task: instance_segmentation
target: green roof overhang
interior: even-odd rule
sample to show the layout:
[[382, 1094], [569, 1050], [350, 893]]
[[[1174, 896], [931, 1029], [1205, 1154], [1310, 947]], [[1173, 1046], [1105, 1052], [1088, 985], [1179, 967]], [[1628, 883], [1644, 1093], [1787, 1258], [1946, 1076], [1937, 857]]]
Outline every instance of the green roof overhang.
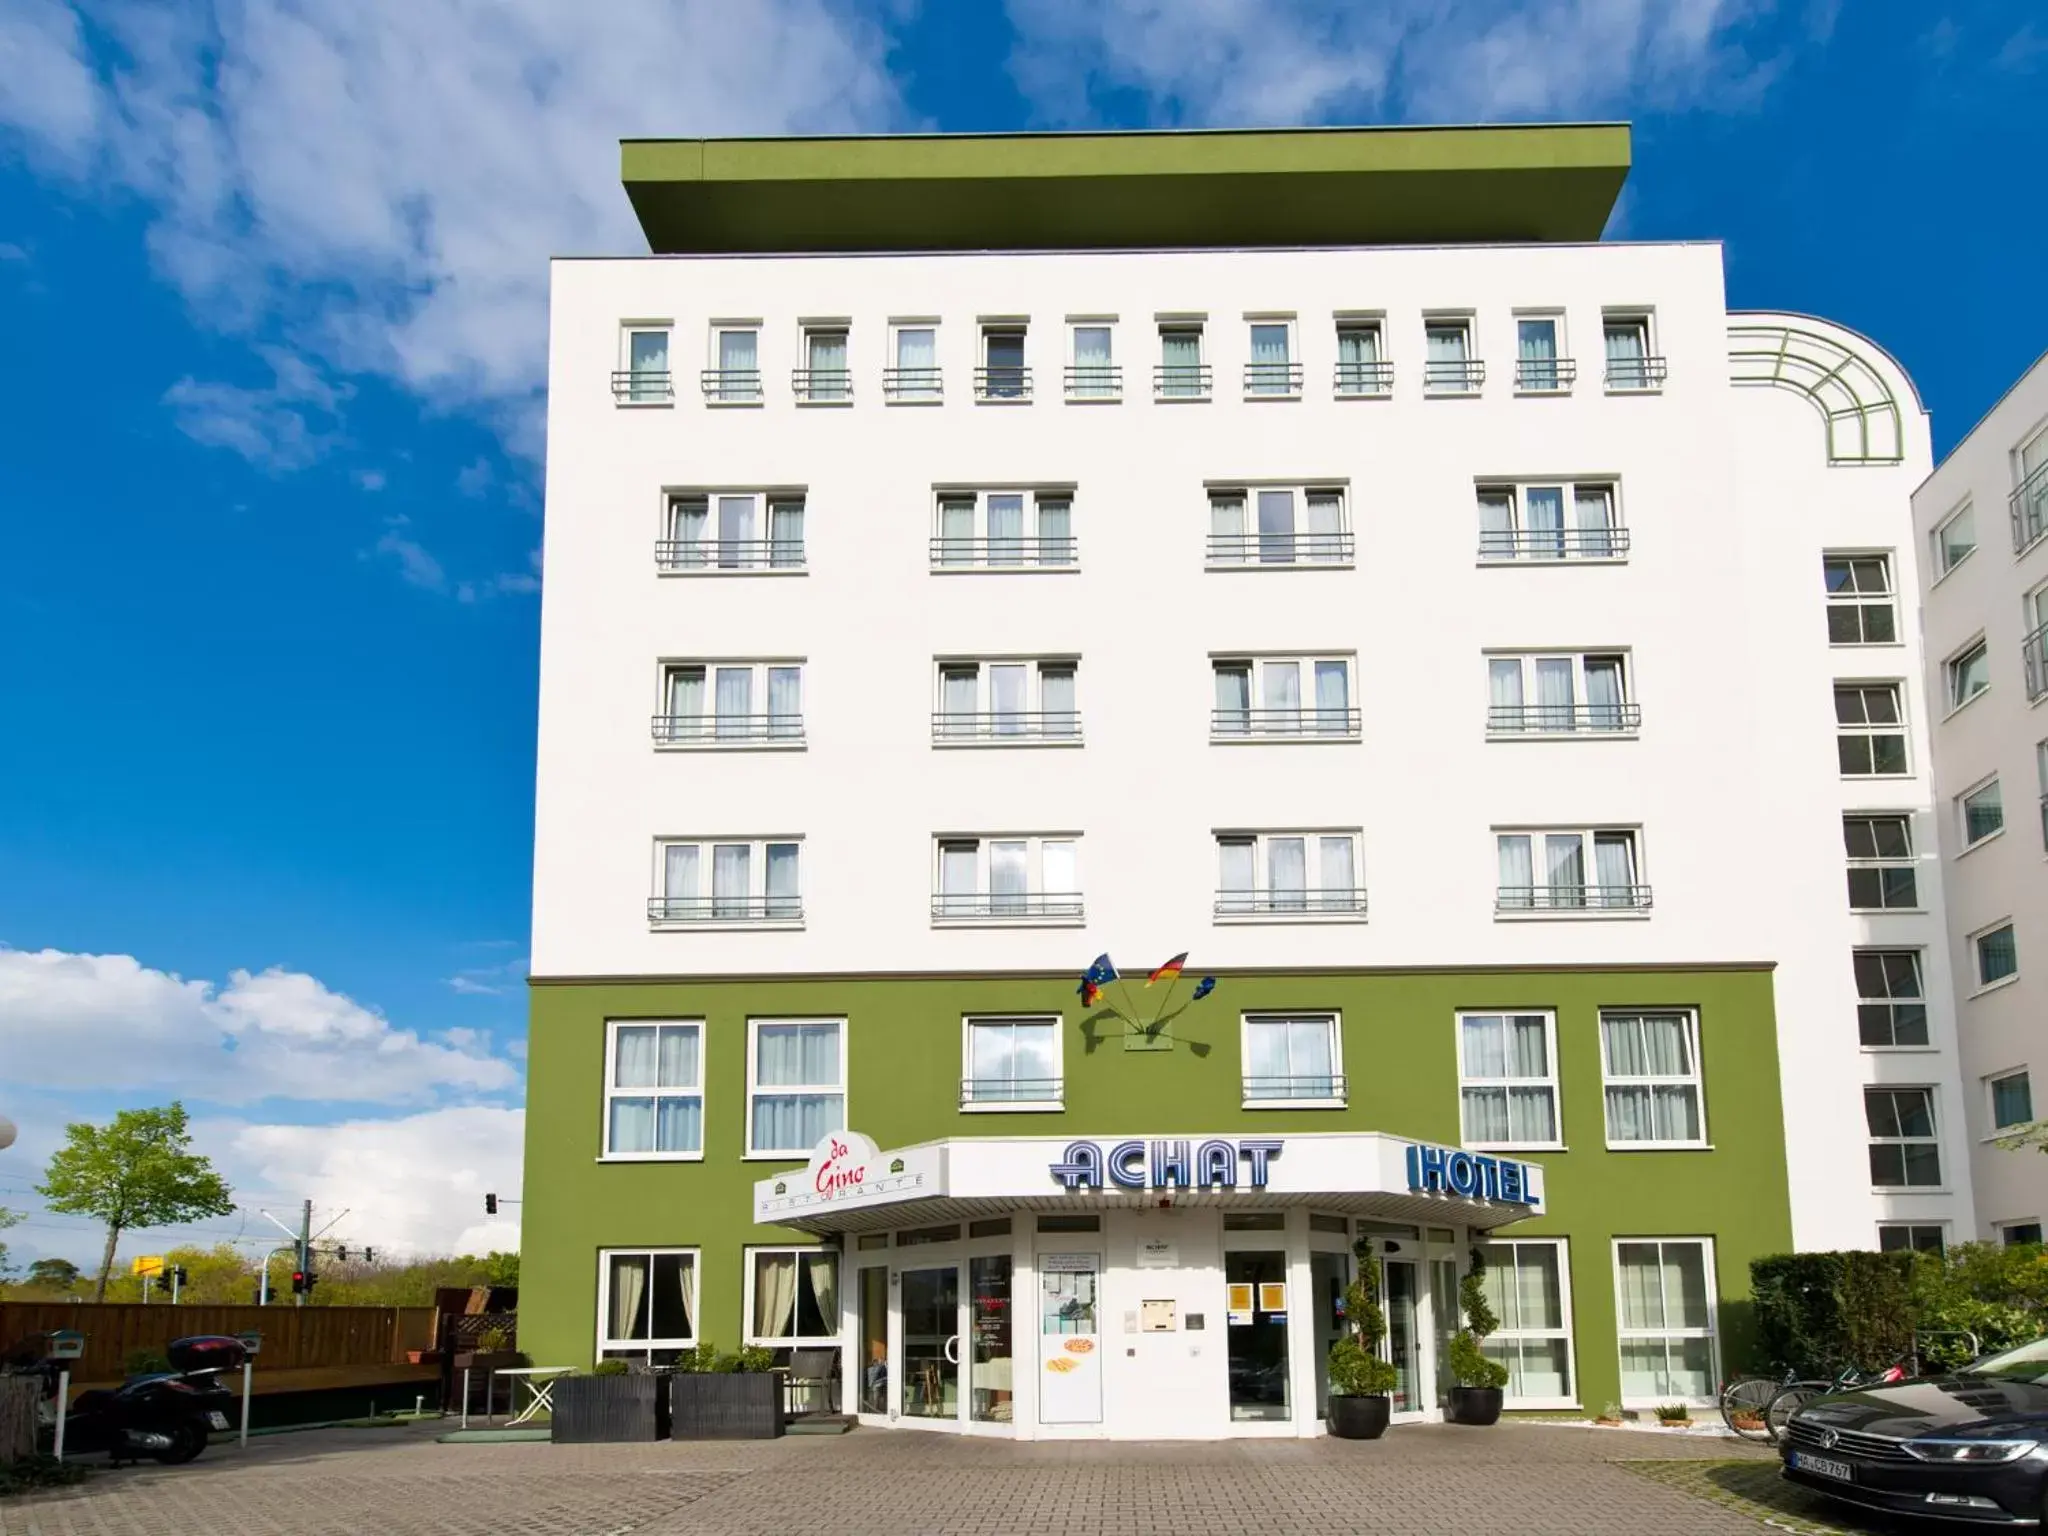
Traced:
[[1526, 126], [622, 141], [622, 180], [654, 253], [1183, 248], [1597, 241], [1630, 165], [1630, 129], [1625, 123]]

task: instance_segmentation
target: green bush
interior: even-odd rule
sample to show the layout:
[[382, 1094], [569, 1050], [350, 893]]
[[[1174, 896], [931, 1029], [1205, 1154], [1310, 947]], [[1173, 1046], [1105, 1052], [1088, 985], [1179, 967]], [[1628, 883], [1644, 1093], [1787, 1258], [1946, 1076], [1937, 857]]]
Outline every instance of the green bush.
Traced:
[[76, 1459], [60, 1462], [50, 1455], [41, 1453], [9, 1462], [0, 1462], [0, 1498], [42, 1489], [72, 1485], [85, 1481], [91, 1473], [88, 1467]]
[[130, 1351], [124, 1358], [124, 1373], [128, 1376], [171, 1373], [173, 1368], [169, 1361], [154, 1347], [142, 1347]]
[[1508, 1368], [1482, 1354], [1481, 1341], [1499, 1329], [1499, 1319], [1492, 1309], [1485, 1288], [1485, 1261], [1483, 1251], [1475, 1246], [1469, 1252], [1470, 1267], [1459, 1288], [1460, 1302], [1466, 1326], [1453, 1336], [1448, 1352], [1448, 1363], [1458, 1386], [1497, 1389], [1504, 1388], [1509, 1380]]
[[1388, 1329], [1379, 1298], [1379, 1273], [1370, 1238], [1361, 1238], [1355, 1246], [1358, 1276], [1345, 1292], [1345, 1327], [1327, 1356], [1327, 1372], [1330, 1391], [1337, 1396], [1390, 1396], [1398, 1383], [1398, 1375], [1393, 1365], [1380, 1357], [1377, 1350]]
[[676, 1360], [674, 1369], [679, 1372], [695, 1374], [763, 1374], [773, 1368], [774, 1352], [764, 1347], [747, 1346], [733, 1352], [721, 1352], [710, 1342], [701, 1342], [692, 1349], [682, 1352]]
[[629, 1374], [631, 1368], [626, 1360], [615, 1358], [601, 1360], [593, 1367], [592, 1374], [598, 1376], [623, 1376]]

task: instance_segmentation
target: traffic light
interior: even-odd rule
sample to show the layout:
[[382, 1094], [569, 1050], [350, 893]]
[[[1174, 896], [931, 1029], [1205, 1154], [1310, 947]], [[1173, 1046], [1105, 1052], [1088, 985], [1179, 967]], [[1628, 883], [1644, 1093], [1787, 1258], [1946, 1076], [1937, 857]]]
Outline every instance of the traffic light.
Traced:
[[172, 1278], [170, 1270], [161, 1270], [153, 1278], [153, 1284], [154, 1288], [167, 1293], [172, 1289]]
[[374, 1248], [366, 1246], [363, 1250], [363, 1261], [367, 1264], [374, 1263]]
[[312, 1287], [313, 1279], [305, 1270], [293, 1270], [291, 1278], [291, 1285], [292, 1291], [296, 1296], [308, 1293]]
[[348, 1250], [346, 1246], [338, 1246], [336, 1251], [338, 1261], [342, 1263], [346, 1263], [348, 1259]]
[[490, 1215], [498, 1215], [498, 1196], [494, 1193], [485, 1193], [484, 1200], [486, 1213]]
[[177, 1284], [182, 1286], [190, 1283], [189, 1273], [185, 1266], [178, 1264], [173, 1270]]

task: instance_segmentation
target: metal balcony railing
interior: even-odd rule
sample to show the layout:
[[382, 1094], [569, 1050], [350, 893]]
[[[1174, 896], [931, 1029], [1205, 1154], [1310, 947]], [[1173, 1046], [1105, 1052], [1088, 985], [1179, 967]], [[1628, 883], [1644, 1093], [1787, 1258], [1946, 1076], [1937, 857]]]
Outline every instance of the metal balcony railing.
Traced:
[[803, 716], [799, 713], [771, 714], [707, 714], [689, 715], [657, 714], [651, 720], [653, 739], [659, 745], [714, 745], [756, 743], [802, 744], [804, 737]]
[[1394, 369], [1391, 361], [1372, 361], [1368, 362], [1340, 362], [1335, 366], [1334, 391], [1340, 397], [1367, 397], [1384, 396], [1392, 391], [1394, 380]]
[[1489, 705], [1486, 730], [1494, 734], [1598, 734], [1637, 730], [1640, 724], [1640, 706], [1634, 702], [1602, 705]]
[[1244, 364], [1243, 387], [1245, 395], [1256, 397], [1291, 397], [1300, 395], [1303, 383], [1303, 368], [1300, 363], [1291, 361], [1254, 362]]
[[724, 403], [754, 403], [763, 400], [762, 374], [756, 369], [704, 369], [700, 375], [700, 387], [707, 400]]
[[1071, 365], [1064, 370], [1064, 386], [1066, 395], [1073, 399], [1101, 399], [1120, 398], [1123, 389], [1122, 370], [1120, 365]]
[[611, 385], [615, 400], [626, 403], [644, 403], [673, 400], [672, 374], [665, 370], [621, 370], [612, 372]]
[[655, 545], [655, 557], [658, 569], [663, 571], [776, 569], [781, 570], [799, 570], [805, 567], [805, 547], [801, 539], [721, 539], [707, 538], [686, 540], [658, 540]]
[[1081, 738], [1081, 717], [1078, 711], [1010, 711], [985, 713], [935, 712], [932, 717], [932, 734], [935, 742], [1018, 742], [1051, 741], [1078, 742]]
[[883, 390], [886, 399], [893, 401], [907, 399], [937, 399], [943, 395], [943, 372], [937, 368], [891, 368], [883, 369]]
[[1348, 1080], [1341, 1074], [1270, 1076], [1245, 1076], [1242, 1080], [1242, 1100], [1247, 1103], [1283, 1100], [1342, 1100], [1348, 1098]]
[[1479, 559], [1491, 561], [1593, 559], [1618, 559], [1626, 556], [1630, 547], [1629, 529], [1617, 525], [1603, 528], [1517, 529], [1512, 530], [1482, 529], [1479, 538]]
[[1364, 916], [1368, 909], [1365, 889], [1353, 890], [1266, 890], [1262, 891], [1222, 890], [1216, 893], [1214, 915], [1220, 917], [1270, 915], [1307, 917], [1325, 915]]
[[938, 922], [1000, 921], [1023, 919], [1079, 919], [1085, 914], [1082, 893], [1045, 893], [1005, 892], [1001, 893], [934, 893], [931, 899], [931, 918]]
[[2030, 702], [2039, 698], [2048, 690], [2048, 625], [2043, 625], [2026, 636], [2022, 643], [2022, 655], [2027, 696]]
[[1072, 567], [1078, 563], [1078, 541], [1072, 537], [959, 538], [935, 536], [928, 543], [931, 567], [946, 569], [1037, 567]]
[[1430, 360], [1423, 364], [1424, 393], [1436, 395], [1457, 395], [1477, 392], [1484, 386], [1485, 365], [1480, 359]]
[[1058, 1078], [1034, 1079], [970, 1079], [961, 1081], [959, 1101], [962, 1108], [977, 1105], [1022, 1103], [1057, 1104], [1063, 1100], [1063, 1081]]
[[1361, 711], [1354, 709], [1302, 707], [1234, 710], [1217, 710], [1212, 713], [1212, 737], [1230, 739], [1334, 739], [1357, 738], [1361, 729]]
[[1023, 365], [997, 365], [977, 368], [974, 372], [975, 398], [980, 401], [1027, 401], [1033, 397], [1031, 370]]
[[1653, 392], [1661, 389], [1668, 375], [1667, 359], [1661, 356], [1645, 356], [1637, 358], [1614, 358], [1607, 360], [1604, 372], [1605, 389], [1615, 392]]
[[1520, 359], [1516, 361], [1514, 387], [1519, 393], [1569, 393], [1576, 383], [1576, 361], [1570, 358]]
[[1289, 565], [1351, 562], [1355, 556], [1355, 537], [1350, 531], [1325, 532], [1258, 533], [1207, 536], [1207, 561], [1212, 564], [1276, 564]]
[[810, 402], [844, 402], [853, 399], [853, 373], [849, 370], [796, 369], [792, 371], [792, 387], [797, 399]]
[[2048, 851], [2048, 793], [2043, 793], [2040, 798], [2041, 829], [2044, 851]]
[[1646, 885], [1553, 885], [1497, 888], [1497, 912], [1542, 911], [1630, 910], [1647, 911], [1651, 906], [1651, 888]]
[[1212, 393], [1212, 370], [1207, 364], [1157, 364], [1153, 369], [1155, 396], [1164, 399], [1204, 399]]
[[2031, 472], [2008, 496], [2015, 553], [2024, 550], [2048, 531], [2048, 461]]
[[675, 897], [657, 896], [648, 901], [649, 922], [670, 924], [754, 921], [802, 921], [803, 913], [801, 898], [796, 896], [747, 896]]

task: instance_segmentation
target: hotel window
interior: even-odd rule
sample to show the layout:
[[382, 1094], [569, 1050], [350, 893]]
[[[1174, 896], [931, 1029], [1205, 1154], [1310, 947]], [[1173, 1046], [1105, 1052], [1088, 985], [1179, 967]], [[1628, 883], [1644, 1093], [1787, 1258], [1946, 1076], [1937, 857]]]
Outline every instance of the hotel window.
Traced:
[[775, 1348], [838, 1340], [841, 1327], [840, 1269], [838, 1252], [814, 1247], [749, 1250], [745, 1302], [749, 1324], [748, 1345]]
[[1553, 1014], [1546, 1012], [1458, 1014], [1462, 1145], [1469, 1147], [1558, 1147], [1560, 1143]]
[[969, 1017], [964, 1020], [964, 1056], [960, 1103], [963, 1108], [1059, 1108], [1062, 1100], [1060, 1016], [1041, 1017]]
[[1488, 657], [1489, 699], [1487, 731], [1496, 737], [1607, 735], [1633, 732], [1640, 724], [1640, 707], [1629, 698], [1626, 657], [1618, 652], [1550, 654]]
[[2005, 1246], [2024, 1244], [2040, 1245], [2043, 1238], [2042, 1224], [2036, 1220], [2023, 1222], [2000, 1223], [1997, 1228], [2001, 1242]]
[[1909, 818], [1903, 815], [1844, 815], [1843, 824], [1848, 867], [1847, 875], [1849, 906], [1856, 911], [1911, 910], [1918, 908], [1917, 887]]
[[1576, 380], [1576, 361], [1564, 353], [1564, 317], [1557, 313], [1533, 313], [1517, 315], [1517, 354], [1515, 368], [1515, 391], [1525, 394], [1568, 394]]
[[890, 366], [884, 368], [883, 382], [886, 403], [935, 402], [942, 398], [943, 375], [937, 358], [937, 322], [892, 323], [890, 330]]
[[2029, 703], [2037, 701], [2048, 691], [2048, 584], [2043, 584], [2028, 593], [2023, 599], [2023, 617], [2022, 664], [2025, 689]]
[[1823, 554], [1829, 644], [1843, 646], [1894, 643], [1898, 640], [1890, 557], [1880, 554]]
[[1211, 567], [1297, 566], [1319, 564], [1349, 564], [1355, 556], [1354, 538], [1347, 525], [1344, 492], [1338, 487], [1267, 486], [1244, 488], [1212, 488], [1209, 492], [1210, 524], [1206, 560]]
[[1586, 911], [1648, 911], [1652, 900], [1649, 885], [1639, 883], [1638, 834], [1632, 828], [1496, 832], [1499, 870], [1496, 911], [1502, 913], [1580, 914]]
[[702, 388], [707, 401], [714, 404], [757, 404], [763, 396], [759, 358], [759, 322], [732, 324], [714, 323], [711, 329], [710, 346], [711, 361], [702, 375]]
[[649, 921], [655, 926], [766, 924], [800, 925], [803, 915], [799, 869], [800, 843], [794, 840], [663, 841], [656, 845], [659, 892], [649, 901]]
[[1666, 360], [1655, 353], [1651, 333], [1651, 316], [1646, 312], [1628, 312], [1614, 311], [1603, 314], [1603, 336], [1605, 359], [1605, 387], [1610, 393], [1658, 391], [1666, 379]]
[[1897, 682], [1835, 682], [1833, 690], [1835, 712], [1838, 724], [1838, 759], [1841, 774], [1846, 777], [1901, 776], [1909, 773], [1900, 686]]
[[1155, 393], [1158, 398], [1168, 400], [1203, 400], [1209, 397], [1211, 390], [1211, 370], [1203, 359], [1203, 324], [1198, 321], [1162, 321], [1159, 326], [1160, 361], [1155, 370]]
[[2048, 429], [2037, 433], [2013, 453], [2014, 488], [2010, 498], [2014, 552], [2024, 551], [2048, 532]]
[[1964, 848], [1972, 847], [2003, 831], [2004, 821], [2000, 781], [1995, 777], [1956, 798]]
[[1026, 364], [1026, 327], [1022, 322], [984, 323], [981, 335], [982, 359], [975, 376], [975, 399], [984, 402], [1028, 402], [1032, 394], [1031, 374]]
[[1281, 1015], [1244, 1015], [1242, 1023], [1243, 1103], [1247, 1106], [1268, 1105], [1300, 1107], [1341, 1105], [1346, 1097], [1346, 1084], [1341, 1072], [1340, 1022], [1336, 1014]]
[[1354, 318], [1338, 317], [1336, 324], [1338, 358], [1335, 377], [1335, 394], [1340, 398], [1384, 398], [1391, 393], [1393, 378], [1392, 362], [1386, 359], [1383, 322], [1378, 318]]
[[805, 326], [803, 333], [804, 367], [796, 373], [793, 382], [798, 400], [807, 403], [850, 403], [854, 395], [848, 352], [849, 328], [842, 323]]
[[1988, 652], [1986, 642], [1980, 638], [1944, 664], [1947, 708], [1951, 711], [1961, 708], [1990, 687]]
[[1482, 562], [1596, 560], [1622, 559], [1629, 551], [1629, 536], [1618, 515], [1618, 487], [1611, 482], [1515, 484], [1483, 483], [1476, 488], [1479, 519], [1479, 558]]
[[1343, 656], [1212, 659], [1215, 707], [1212, 716], [1211, 740], [1356, 740], [1360, 730], [1360, 716], [1351, 696], [1351, 658]]
[[1321, 832], [1229, 832], [1217, 834], [1219, 883], [1214, 912], [1218, 918], [1362, 919], [1366, 911], [1366, 894], [1359, 876], [1358, 831]]
[[1469, 316], [1425, 316], [1424, 393], [1433, 396], [1457, 396], [1477, 394], [1484, 382], [1484, 365], [1474, 358], [1473, 322]]
[[670, 367], [670, 329], [666, 321], [624, 325], [621, 330], [619, 366], [612, 375], [612, 388], [615, 400], [623, 404], [670, 404], [673, 399], [673, 382]]
[[1941, 1183], [1940, 1160], [1931, 1087], [1871, 1087], [1864, 1090], [1871, 1184], [1878, 1188], [1938, 1187]]
[[1293, 342], [1295, 323], [1291, 318], [1275, 317], [1249, 320], [1250, 359], [1244, 367], [1244, 394], [1252, 398], [1299, 398], [1302, 386], [1302, 367], [1295, 355]]
[[833, 1019], [777, 1020], [749, 1019], [747, 1149], [754, 1155], [783, 1154], [805, 1159], [826, 1135], [845, 1129], [845, 1021]]
[[702, 1021], [657, 1022], [610, 1021], [605, 1113], [605, 1157], [614, 1158], [696, 1157], [702, 1153], [703, 1108]]
[[1975, 550], [1977, 542], [1974, 527], [1974, 507], [1966, 503], [1935, 528], [1931, 536], [1933, 544], [1937, 577], [1944, 576]]
[[1705, 1146], [1697, 1022], [1691, 1011], [1602, 1012], [1600, 1020], [1606, 1116], [1606, 1138], [1609, 1146], [1655, 1146], [1694, 1147]]
[[804, 740], [800, 662], [673, 662], [662, 669], [662, 712], [652, 718], [655, 744], [668, 747], [801, 746]]
[[805, 565], [804, 521], [805, 503], [802, 493], [721, 492], [684, 492], [669, 496], [664, 536], [656, 545], [657, 568], [666, 574], [771, 570], [786, 573], [802, 571]]
[[935, 884], [931, 910], [933, 924], [1048, 922], [1063, 925], [1079, 924], [1085, 914], [1078, 870], [1078, 839], [1072, 835], [1040, 836], [1017, 835], [984, 837], [941, 837], [935, 840]]
[[1854, 951], [1853, 962], [1858, 998], [1859, 1042], [1865, 1049], [1926, 1048], [1930, 1042], [1919, 951], [1911, 950], [1867, 950]]
[[1501, 1327], [1482, 1343], [1482, 1353], [1508, 1370], [1505, 1401], [1521, 1408], [1573, 1405], [1574, 1397], [1568, 1251], [1565, 1239], [1494, 1240], [1483, 1244], [1486, 1292]]
[[1107, 320], [1077, 320], [1070, 323], [1070, 360], [1065, 379], [1067, 399], [1075, 401], [1115, 401], [1122, 396], [1121, 370], [1115, 361], [1113, 323]]
[[2030, 1123], [2034, 1120], [2029, 1071], [2022, 1069], [1987, 1078], [1986, 1083], [1990, 1104], [1992, 1126], [1995, 1131], [2004, 1132]]
[[1945, 1227], [1941, 1224], [1880, 1223], [1878, 1227], [1879, 1252], [1922, 1252], [1940, 1255], [1945, 1252]]
[[1625, 1407], [1653, 1407], [1676, 1401], [1694, 1403], [1712, 1401], [1715, 1390], [1715, 1302], [1712, 1239], [1622, 1239], [1615, 1243], [1622, 1402]]
[[1969, 939], [1975, 967], [1977, 989], [1981, 991], [2011, 979], [2018, 973], [2015, 931], [2011, 921], [2006, 921], [1973, 935]]
[[954, 571], [1072, 568], [1077, 564], [1077, 544], [1072, 532], [1072, 489], [1037, 490], [942, 490], [936, 494], [937, 528], [929, 550], [933, 570]]
[[696, 1345], [698, 1251], [692, 1249], [599, 1250], [599, 1359], [624, 1359], [649, 1368], [673, 1365], [678, 1355]]
[[941, 660], [938, 665], [938, 708], [933, 717], [933, 740], [939, 744], [1007, 745], [1030, 742], [1080, 744], [1081, 724], [1076, 695], [1077, 660], [1065, 659], [997, 661]]

